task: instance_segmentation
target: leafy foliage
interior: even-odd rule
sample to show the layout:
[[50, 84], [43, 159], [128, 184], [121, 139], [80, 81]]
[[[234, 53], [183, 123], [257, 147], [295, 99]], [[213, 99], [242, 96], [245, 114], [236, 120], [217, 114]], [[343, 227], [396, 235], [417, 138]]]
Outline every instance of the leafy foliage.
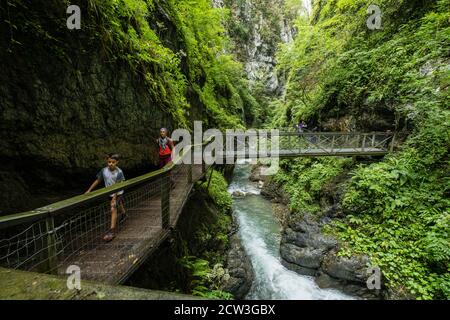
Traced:
[[220, 285], [229, 278], [227, 270], [223, 268], [221, 264], [215, 264], [212, 269], [208, 261], [191, 256], [186, 256], [179, 260], [181, 264], [192, 272], [193, 279], [191, 282], [192, 290], [192, 294], [203, 297], [213, 299], [231, 300], [233, 298], [231, 294], [220, 290]]
[[[228, 184], [222, 175], [218, 171], [212, 170], [211, 182], [208, 188], [208, 182], [199, 183], [198, 186], [201, 191], [207, 193], [213, 203], [217, 206], [218, 210], [214, 217], [203, 217], [202, 221], [196, 227], [193, 236], [195, 243], [202, 244], [206, 249], [195, 253], [198, 257], [191, 254], [186, 255], [180, 260], [180, 264], [190, 271], [191, 278], [189, 281], [190, 290], [192, 294], [208, 298], [231, 299], [232, 295], [220, 290], [221, 284], [229, 279], [229, 275], [223, 267], [224, 258], [223, 253], [228, 247], [228, 234], [232, 226], [232, 220], [230, 215], [231, 205], [231, 197], [227, 190]], [[187, 253], [191, 252], [188, 248]]]
[[[420, 299], [448, 299], [450, 283], [449, 234], [449, 179], [450, 113], [448, 109], [449, 93], [450, 9], [448, 0], [428, 1], [398, 1], [382, 0], [377, 2], [383, 12], [383, 30], [371, 31], [366, 27], [367, 1], [357, 0], [340, 0], [336, 1], [314, 1], [314, 9], [311, 18], [301, 17], [296, 22], [298, 33], [294, 43], [281, 46], [279, 54], [280, 68], [289, 74], [286, 96], [273, 104], [276, 108], [271, 124], [279, 126], [291, 125], [300, 119], [307, 120], [321, 127], [327, 127], [332, 119], [340, 125], [332, 127], [337, 130], [367, 130], [401, 129], [411, 133], [400, 150], [378, 163], [356, 167], [345, 189], [343, 208], [347, 215], [344, 220], [336, 222], [331, 229], [342, 242], [341, 255], [366, 254], [381, 268], [388, 287], [397, 292]], [[312, 195], [321, 188], [301, 187], [311, 185], [316, 159], [304, 166], [290, 165], [278, 178], [280, 182], [290, 182], [285, 187], [291, 195], [294, 209], [318, 212], [319, 206]], [[296, 189], [289, 186], [296, 181], [302, 181]], [[331, 177], [340, 171], [328, 171]]]
[[20, 25], [35, 38], [35, 42], [43, 46], [52, 57], [60, 59], [69, 64], [73, 63], [73, 42], [79, 42], [81, 54], [98, 54], [104, 63], [126, 62], [132, 70], [132, 76], [139, 77], [145, 84], [155, 103], [165, 112], [169, 113], [178, 127], [188, 127], [192, 114], [191, 105], [205, 110], [204, 119], [211, 126], [222, 128], [243, 127], [242, 111], [244, 107], [251, 109], [257, 107], [257, 102], [250, 93], [243, 69], [234, 56], [228, 53], [228, 37], [225, 32], [224, 25], [228, 15], [226, 10], [213, 8], [210, 0], [80, 0], [77, 4], [82, 10], [82, 32], [73, 34], [66, 27], [64, 17], [57, 21], [45, 21], [44, 16], [67, 11], [67, 1], [53, 0], [45, 4], [28, 4], [22, 0], [9, 0], [0, 8], [1, 12], [12, 12], [9, 20], [5, 20], [5, 33], [0, 34], [10, 42], [8, 51], [22, 50], [24, 46], [16, 31]]
[[[208, 181], [206, 181], [201, 184], [201, 188], [207, 191], [209, 195], [221, 211], [223, 213], [229, 213], [231, 209], [232, 203], [232, 196], [228, 193], [227, 189], [228, 185], [225, 179], [221, 173], [215, 170], [213, 170], [210, 183], [208, 187]], [[210, 172], [208, 172], [206, 176], [209, 177]]]
[[292, 160], [283, 160], [280, 165], [281, 169], [274, 178], [277, 183], [284, 186], [285, 191], [290, 195], [290, 202], [291, 210], [295, 212], [304, 212], [317, 213], [321, 210], [318, 201], [324, 185], [343, 172], [351, 164], [351, 159], [342, 159], [320, 158], [317, 159], [303, 158]]

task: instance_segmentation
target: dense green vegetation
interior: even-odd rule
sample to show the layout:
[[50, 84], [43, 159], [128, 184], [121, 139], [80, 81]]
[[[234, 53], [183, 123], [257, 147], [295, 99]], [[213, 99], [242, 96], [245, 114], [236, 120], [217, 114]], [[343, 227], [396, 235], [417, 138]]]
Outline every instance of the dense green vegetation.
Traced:
[[[119, 130], [132, 131], [129, 123], [124, 120], [119, 124], [122, 110], [126, 109], [126, 119], [138, 121], [145, 118], [147, 128], [154, 125], [147, 119], [147, 112], [152, 112], [170, 119], [171, 123], [158, 123], [171, 127], [191, 127], [192, 120], [203, 120], [206, 127], [226, 128], [231, 127], [243, 127], [243, 110], [256, 107], [256, 101], [250, 93], [242, 66], [228, 49], [230, 45], [223, 25], [229, 17], [228, 10], [213, 9], [209, 0], [82, 0], [76, 3], [81, 9], [81, 30], [69, 30], [66, 26], [68, 1], [60, 0], [40, 1], [8, 0], [0, 4], [1, 15], [9, 18], [0, 21], [1, 65], [5, 68], [14, 61], [14, 68], [8, 68], [4, 79], [12, 78], [17, 84], [29, 89], [36, 110], [29, 110], [34, 121], [32, 128], [44, 136], [50, 129], [69, 131], [71, 122], [83, 127], [82, 133], [89, 131], [98, 135], [115, 134]], [[27, 116], [23, 114], [22, 109], [32, 108], [27, 100], [13, 108], [13, 88], [5, 85], [4, 104], [6, 109], [2, 113], [2, 123], [6, 130], [12, 126], [30, 127]], [[63, 166], [68, 166], [63, 145], [59, 146], [61, 138], [53, 136], [39, 143], [40, 149], [25, 145], [23, 152], [50, 154]], [[69, 94], [82, 96], [93, 95], [100, 106], [93, 107], [81, 99], [71, 96], [77, 102], [71, 109], [66, 106], [67, 102], [59, 96]], [[117, 103], [125, 104], [118, 111], [97, 96], [98, 92]], [[24, 80], [23, 69], [30, 70], [33, 76]], [[108, 67], [116, 71], [116, 78], [110, 78]], [[8, 156], [13, 155], [16, 150], [9, 150], [0, 150]], [[117, 117], [108, 124], [107, 112]], [[106, 83], [116, 91], [111, 93], [102, 84]], [[47, 101], [60, 103], [51, 106]], [[140, 134], [150, 134], [142, 129]], [[61, 82], [67, 89], [62, 91]], [[121, 136], [115, 139], [127, 140]], [[139, 99], [134, 96], [149, 97]], [[84, 83], [91, 84], [85, 88]]]
[[[205, 216], [196, 228], [196, 232], [192, 237], [192, 241], [206, 245], [207, 243], [207, 249], [196, 255], [186, 255], [178, 262], [190, 271], [189, 289], [192, 294], [209, 298], [231, 299], [232, 295], [220, 289], [221, 284], [229, 278], [229, 276], [223, 266], [224, 260], [224, 253], [228, 246], [228, 234], [232, 226], [232, 219], [230, 214], [232, 200], [230, 195], [227, 191], [228, 185], [222, 174], [217, 171], [213, 170], [210, 183], [208, 188], [208, 181], [199, 184], [197, 189], [207, 194], [210, 200], [216, 207], [218, 211], [213, 219], [211, 219]], [[187, 252], [190, 252], [189, 248], [185, 248]]]
[[[166, 106], [179, 125], [188, 127], [188, 117], [189, 103], [186, 99], [186, 92], [188, 85], [195, 91], [200, 101], [206, 107], [207, 117], [203, 120], [211, 120], [210, 126], [224, 127], [242, 127], [241, 113], [245, 104], [252, 106], [255, 102], [248, 90], [242, 67], [232, 55], [224, 53], [229, 41], [224, 34], [223, 21], [226, 17], [226, 11], [212, 8], [209, 0], [160, 1], [156, 0], [121, 0], [97, 1], [88, 1], [89, 13], [97, 15], [101, 22], [100, 35], [107, 50], [124, 59], [138, 72], [143, 75], [149, 89], [157, 92], [161, 100], [156, 102]], [[158, 6], [165, 11], [176, 28], [177, 36], [182, 44], [178, 48], [171, 44], [164, 43], [164, 33], [172, 31], [161, 21], [152, 22], [148, 17], [158, 14]], [[189, 72], [183, 75], [182, 64], [184, 58]]]
[[[381, 267], [386, 286], [398, 296], [411, 296], [421, 299], [450, 298], [450, 182], [449, 178], [450, 112], [448, 108], [450, 77], [450, 4], [449, 0], [427, 1], [376, 1], [383, 13], [382, 30], [369, 30], [366, 26], [367, 2], [360, 0], [338, 0], [334, 1], [314, 1], [314, 9], [311, 18], [300, 17], [296, 23], [298, 33], [294, 43], [280, 47], [279, 67], [290, 74], [285, 96], [274, 104], [276, 111], [272, 125], [291, 125], [301, 119], [326, 130], [398, 130], [410, 135], [397, 152], [378, 163], [353, 167], [352, 178], [346, 185], [343, 203], [345, 219], [334, 224], [332, 231], [341, 239], [343, 246], [340, 254], [364, 253], [370, 257], [373, 264]], [[346, 160], [298, 160], [284, 167], [277, 180], [290, 183], [286, 189], [292, 196], [293, 210], [318, 212], [318, 205], [313, 197], [334, 177], [341, 173]]]
[[[65, 0], [8, 0], [0, 2], [0, 84], [0, 135], [0, 156], [6, 160], [1, 174], [6, 183], [0, 185], [0, 215], [27, 210], [46, 204], [45, 195], [37, 194], [36, 189], [47, 195], [42, 186], [59, 193], [63, 188], [76, 189], [87, 181], [104, 162], [104, 154], [112, 152], [122, 154], [121, 166], [129, 176], [143, 173], [158, 161], [154, 141], [160, 128], [192, 128], [192, 120], [203, 120], [205, 127], [224, 128], [244, 127], [243, 111], [250, 113], [258, 105], [248, 88], [243, 68], [229, 48], [231, 43], [223, 25], [230, 18], [227, 10], [212, 8], [210, 0], [80, 0], [75, 3]], [[66, 23], [69, 16], [66, 11], [70, 4], [77, 4], [81, 10], [81, 30], [68, 30]]]
[[321, 209], [319, 201], [321, 193], [325, 185], [333, 180], [337, 176], [342, 173], [351, 166], [352, 160], [347, 158], [340, 159], [324, 158], [310, 159], [312, 158], [300, 158], [293, 161], [289, 160], [282, 160], [280, 164], [281, 171], [274, 177], [274, 181], [283, 186], [285, 190], [290, 196], [290, 209], [295, 213], [303, 212], [318, 213]]

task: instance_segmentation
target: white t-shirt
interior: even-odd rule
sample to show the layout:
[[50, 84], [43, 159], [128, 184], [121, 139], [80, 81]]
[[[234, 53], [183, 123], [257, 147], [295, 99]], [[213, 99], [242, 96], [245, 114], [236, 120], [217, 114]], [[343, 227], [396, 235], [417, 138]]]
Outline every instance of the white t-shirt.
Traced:
[[[124, 174], [120, 168], [117, 168], [113, 171], [110, 170], [109, 167], [104, 167], [106, 168], [101, 169], [99, 173], [97, 175], [97, 179], [100, 181], [104, 181], [105, 187], [108, 187], [118, 182], [126, 180], [125, 179]], [[125, 192], [122, 190], [116, 193], [119, 195], [121, 195]], [[109, 196], [113, 197], [115, 195], [113, 194]]]

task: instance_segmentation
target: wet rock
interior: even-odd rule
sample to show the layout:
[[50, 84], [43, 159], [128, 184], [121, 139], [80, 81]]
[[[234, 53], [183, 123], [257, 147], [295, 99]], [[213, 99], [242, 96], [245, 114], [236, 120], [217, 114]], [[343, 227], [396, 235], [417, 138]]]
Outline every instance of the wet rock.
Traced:
[[268, 179], [264, 184], [263, 188], [261, 190], [261, 195], [275, 203], [281, 203], [285, 205], [288, 205], [289, 201], [289, 197], [278, 184], [274, 182], [270, 179]]
[[362, 283], [366, 283], [368, 276], [367, 271], [367, 267], [369, 260], [366, 256], [353, 256], [349, 258], [336, 256], [335, 252], [330, 252], [326, 257], [323, 262], [322, 267], [323, 271], [329, 275], [335, 278], [356, 282]]
[[310, 214], [305, 214], [302, 220], [290, 223], [289, 227], [285, 229], [282, 240], [283, 242], [292, 243], [300, 247], [309, 247], [326, 251], [330, 250], [337, 246], [337, 242], [334, 238], [321, 234], [321, 223], [313, 220]]
[[241, 191], [237, 190], [238, 191], [234, 191], [232, 194], [233, 197], [244, 197], [245, 195], [245, 193]]
[[312, 269], [318, 269], [321, 264], [325, 254], [324, 250], [307, 247], [301, 248], [292, 244], [286, 243], [280, 246], [281, 257], [288, 262], [295, 264], [301, 267], [304, 267]]
[[230, 239], [230, 249], [227, 254], [226, 265], [230, 278], [222, 285], [221, 290], [232, 293], [235, 299], [243, 299], [250, 290], [254, 277], [254, 271], [250, 259], [242, 245], [238, 234], [233, 234]]
[[340, 286], [340, 284], [338, 280], [331, 277], [327, 274], [322, 272], [318, 272], [317, 276], [315, 280], [318, 286], [323, 289], [332, 288], [336, 288]]
[[267, 167], [260, 165], [256, 165], [252, 167], [251, 173], [249, 177], [249, 180], [255, 182], [267, 182], [270, 177], [271, 176], [264, 175], [262, 174], [262, 170], [266, 168], [268, 168]]
[[315, 280], [318, 286], [322, 289], [329, 289], [331, 288], [340, 290], [345, 293], [352, 296], [361, 298], [366, 299], [380, 299], [382, 296], [380, 290], [369, 290], [367, 287], [344, 280], [334, 278], [327, 274], [323, 272], [317, 272]]
[[367, 273], [368, 258], [364, 256], [347, 258], [336, 256], [336, 249], [338, 244], [337, 240], [329, 236], [325, 235], [321, 232], [322, 226], [330, 221], [330, 217], [324, 216], [318, 219], [314, 216], [305, 212], [301, 219], [289, 222], [282, 235], [280, 253], [284, 261], [284, 265], [291, 270], [304, 275], [316, 276], [315, 279], [320, 288], [333, 288], [338, 289], [350, 295], [371, 299], [379, 298], [380, 293], [377, 291], [371, 291], [366, 286], [366, 282], [369, 275]]
[[317, 271], [318, 270], [314, 269], [303, 267], [293, 263], [289, 263], [289, 262], [283, 259], [281, 261], [282, 265], [286, 267], [288, 269], [296, 272], [303, 275], [310, 276], [315, 276], [317, 272]]

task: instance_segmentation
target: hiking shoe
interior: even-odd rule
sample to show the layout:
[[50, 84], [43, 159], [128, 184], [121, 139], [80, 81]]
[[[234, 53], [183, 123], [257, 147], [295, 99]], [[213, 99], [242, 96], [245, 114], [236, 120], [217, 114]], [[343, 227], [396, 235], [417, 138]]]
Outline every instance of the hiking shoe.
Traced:
[[112, 229], [108, 231], [103, 238], [103, 239], [105, 242], [109, 242], [113, 240], [115, 237], [115, 233]]

